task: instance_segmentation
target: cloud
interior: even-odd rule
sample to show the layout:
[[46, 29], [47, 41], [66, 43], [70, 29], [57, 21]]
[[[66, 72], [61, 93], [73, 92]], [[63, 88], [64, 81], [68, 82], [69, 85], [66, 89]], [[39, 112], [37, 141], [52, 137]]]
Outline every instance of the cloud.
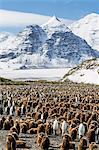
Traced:
[[22, 26], [30, 24], [42, 24], [42, 23], [47, 21], [47, 20], [51, 18], [47, 16], [40, 15], [29, 13], [25, 13], [13, 11], [3, 10], [1, 8], [0, 13], [0, 26]]
[[[30, 13], [26, 13], [14, 11], [11, 11], [0, 9], [0, 27], [12, 27], [10, 26], [19, 27], [26, 26], [32, 24], [36, 24], [40, 25], [48, 21], [51, 17], [49, 16], [45, 16], [37, 14]], [[69, 21], [71, 22], [71, 20], [67, 20], [63, 20], [66, 21], [69, 23]]]

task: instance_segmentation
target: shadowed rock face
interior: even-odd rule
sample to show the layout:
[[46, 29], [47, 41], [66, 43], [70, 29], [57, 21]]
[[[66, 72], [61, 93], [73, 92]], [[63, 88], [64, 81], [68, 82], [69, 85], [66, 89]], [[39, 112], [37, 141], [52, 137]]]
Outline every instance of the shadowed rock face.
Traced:
[[[52, 34], [51, 38], [47, 40], [43, 46], [42, 53], [46, 54], [46, 56], [50, 58], [50, 59], [53, 58], [58, 58], [56, 57], [66, 59], [69, 61], [67, 62], [74, 62], [74, 64], [77, 64], [81, 62], [87, 58], [88, 57], [95, 57], [99, 56], [98, 52], [95, 51], [91, 49], [91, 47], [87, 44], [85, 40], [82, 39], [77, 36], [76, 36], [71, 32], [54, 32], [56, 33]], [[47, 47], [47, 51], [46, 48], [46, 46]], [[46, 53], [45, 52], [46, 49]]]

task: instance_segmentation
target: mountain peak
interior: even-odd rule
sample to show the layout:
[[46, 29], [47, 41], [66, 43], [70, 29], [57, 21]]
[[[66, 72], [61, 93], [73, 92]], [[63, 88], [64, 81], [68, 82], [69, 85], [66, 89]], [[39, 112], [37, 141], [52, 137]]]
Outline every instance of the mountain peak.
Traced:
[[59, 25], [62, 23], [54, 14], [53, 18], [52, 16], [51, 19], [47, 20], [49, 21], [42, 25], [43, 26], [51, 26], [49, 27]]
[[69, 32], [70, 30], [66, 25], [65, 23], [64, 23], [54, 15], [48, 22], [42, 25], [42, 28], [48, 33], [48, 37], [49, 37], [54, 33], [58, 31], [59, 32]]
[[87, 16], [84, 17], [99, 17], [99, 14], [95, 13], [90, 13], [92, 14], [88, 14]]
[[99, 14], [93, 13], [86, 15], [85, 17], [81, 19], [82, 21], [82, 19], [86, 21], [92, 22], [93, 20], [93, 22], [98, 19], [99, 19]]
[[83, 18], [82, 18], [79, 20], [70, 25], [69, 27], [72, 31], [73, 33], [77, 35], [86, 40], [89, 45], [94, 49], [98, 50], [99, 52], [99, 14], [94, 13], [90, 13], [92, 14], [89, 14]]
[[56, 21], [61, 22], [57, 16], [55, 15], [54, 14], [52, 18], [51, 16], [51, 19], [48, 21]]

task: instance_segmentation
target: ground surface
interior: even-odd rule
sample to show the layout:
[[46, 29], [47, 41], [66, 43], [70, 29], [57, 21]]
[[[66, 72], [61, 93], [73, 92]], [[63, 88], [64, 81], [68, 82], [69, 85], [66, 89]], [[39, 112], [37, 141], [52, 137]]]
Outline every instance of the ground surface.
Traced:
[[[62, 91], [68, 91], [69, 87], [70, 89], [70, 91], [75, 92], [73, 91], [77, 92], [78, 90], [82, 92], [86, 91], [86, 89], [90, 91], [90, 92], [95, 91], [93, 92], [99, 91], [99, 86], [91, 85], [80, 84], [68, 83], [70, 82], [66, 83], [43, 83], [35, 82], [30, 84], [33, 84], [31, 85], [30, 86], [34, 87], [37, 86], [41, 89], [42, 89], [42, 85], [44, 88], [45, 86], [47, 90], [54, 89], [54, 88]], [[31, 147], [30, 150], [40, 150], [40, 149], [37, 144], [36, 141], [36, 135], [25, 134], [21, 134], [20, 132], [19, 138], [25, 140], [27, 144], [27, 145]], [[1, 130], [0, 131], [0, 150], [5, 150], [6, 140], [7, 135], [9, 131]], [[60, 134], [57, 135], [59, 136], [52, 136], [54, 135], [49, 136], [50, 141], [52, 146], [57, 147], [61, 143], [62, 139], [62, 135]], [[13, 86], [14, 85], [8, 86], [9, 85], [5, 86], [7, 85], [3, 86], [0, 86], [1, 89], [5, 88], [3, 89], [7, 90], [6, 89], [11, 87], [12, 88], [14, 92], [18, 90], [19, 90], [19, 87], [21, 88], [25, 86]], [[59, 150], [59, 148], [50, 148], [50, 150]], [[78, 141], [77, 143], [76, 141], [76, 150], [77, 150]], [[25, 87], [26, 89], [29, 88], [29, 85], [28, 86], [28, 87], [26, 85]], [[99, 144], [98, 147], [96, 150], [99, 150]], [[17, 147], [17, 150], [24, 150], [22, 149], [18, 149]], [[1, 115], [0, 118], [2, 117]], [[14, 117], [13, 119], [15, 119]]]
[[6, 78], [14, 80], [47, 80], [52, 81], [50, 80], [56, 81], [60, 79], [67, 73], [70, 68], [56, 69], [32, 69], [18, 70], [14, 70], [6, 68], [2, 69], [4, 68], [0, 68], [0, 76]]

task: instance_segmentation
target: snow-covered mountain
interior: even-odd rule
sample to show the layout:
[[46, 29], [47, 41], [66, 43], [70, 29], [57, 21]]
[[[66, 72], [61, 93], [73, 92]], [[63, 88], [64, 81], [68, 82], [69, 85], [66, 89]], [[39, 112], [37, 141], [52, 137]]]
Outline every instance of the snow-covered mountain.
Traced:
[[69, 32], [70, 30], [66, 25], [66, 24], [61, 21], [55, 16], [53, 16], [49, 21], [42, 25], [42, 27], [47, 34], [48, 38], [50, 38], [52, 34], [56, 32], [56, 31], [63, 32]]
[[0, 61], [7, 63], [9, 67], [16, 68], [17, 65], [17, 69], [22, 68], [20, 69], [29, 68], [46, 68], [44, 67], [51, 68], [56, 68], [71, 67], [76, 65], [80, 63], [85, 60], [95, 57], [99, 57], [99, 52], [98, 52], [94, 50], [88, 45], [86, 41], [72, 33], [72, 31], [61, 21], [56, 17], [54, 16], [46, 23], [40, 27], [39, 25], [30, 25], [26, 27], [26, 28], [15, 37], [11, 38], [8, 43], [7, 41], [8, 39], [4, 41], [2, 47], [0, 47]]
[[67, 66], [71, 67], [76, 65], [89, 58], [90, 58], [94, 57], [99, 56], [99, 53], [95, 52], [97, 51], [92, 50], [90, 46], [82, 39], [75, 35], [70, 31], [65, 31], [67, 32], [56, 32], [52, 34], [51, 38], [47, 40], [45, 44], [43, 46], [42, 52], [44, 56], [50, 59], [50, 63], [55, 65], [56, 68], [58, 66], [63, 67], [61, 66], [65, 67], [69, 67]]
[[84, 62], [76, 67], [68, 71], [70, 72], [66, 73], [62, 80], [62, 81], [66, 81], [64, 80], [68, 79], [75, 82], [82, 83], [80, 82], [86, 83], [90, 83], [99, 85], [99, 58], [96, 59], [88, 60]]
[[6, 53], [8, 50], [8, 48], [9, 50], [11, 45], [9, 44], [14, 41], [15, 37], [15, 35], [11, 33], [5, 32], [1, 32], [0, 35], [0, 54]]
[[3, 32], [1, 33], [0, 34], [0, 43], [3, 42], [9, 38], [10, 34], [11, 33]]
[[89, 45], [94, 49], [95, 49], [99, 51], [99, 14], [91, 13], [93, 14], [90, 14], [79, 20], [70, 25], [69, 27], [72, 31], [73, 33], [77, 35], [86, 40]]

